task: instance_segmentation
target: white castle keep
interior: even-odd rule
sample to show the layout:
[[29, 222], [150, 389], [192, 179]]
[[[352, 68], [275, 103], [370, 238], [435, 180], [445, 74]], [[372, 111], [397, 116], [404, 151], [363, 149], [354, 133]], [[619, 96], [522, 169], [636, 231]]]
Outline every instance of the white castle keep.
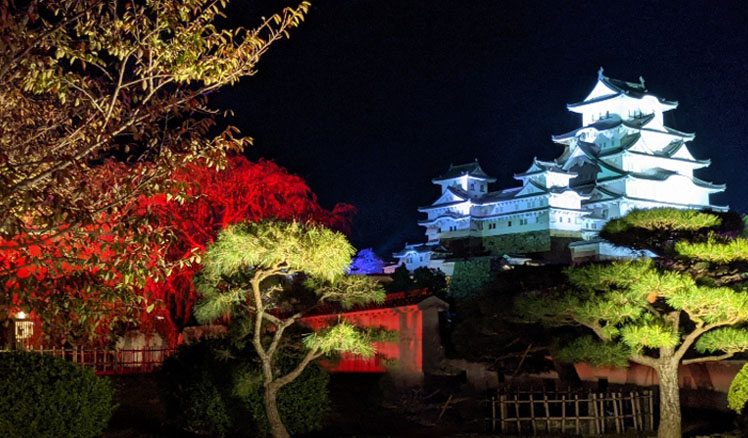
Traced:
[[478, 162], [453, 166], [431, 182], [441, 187], [441, 195], [432, 205], [419, 208], [428, 217], [418, 223], [426, 228], [427, 243], [408, 245], [394, 256], [410, 270], [423, 266], [441, 269], [450, 274], [448, 254], [467, 254], [476, 249], [495, 256], [520, 254], [549, 259], [607, 258], [624, 256], [627, 252], [597, 238], [598, 232], [608, 220], [622, 216], [633, 209], [664, 207], [725, 211], [728, 207], [711, 205], [710, 195], [725, 190], [725, 186], [704, 181], [694, 176], [694, 171], [708, 166], [711, 161], [694, 159], [687, 146], [695, 134], [682, 132], [663, 125], [663, 112], [677, 108], [678, 104], [649, 94], [642, 78], [636, 84], [606, 77], [601, 68], [595, 85], [583, 101], [566, 105], [567, 109], [582, 116], [581, 128], [551, 138], [565, 148], [560, 156], [552, 161], [534, 160], [527, 170], [514, 175], [520, 186], [489, 192], [488, 185], [496, 180], [482, 170]]

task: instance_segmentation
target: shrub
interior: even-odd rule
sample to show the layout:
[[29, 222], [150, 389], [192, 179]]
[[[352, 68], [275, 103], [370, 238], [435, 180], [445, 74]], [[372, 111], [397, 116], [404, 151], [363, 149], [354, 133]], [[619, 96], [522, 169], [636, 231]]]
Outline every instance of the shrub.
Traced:
[[62, 438], [89, 438], [101, 435], [115, 408], [113, 401], [114, 391], [108, 381], [97, 377], [92, 369], [83, 368], [59, 358], [32, 352], [8, 352], [0, 354], [0, 437]]
[[[264, 436], [268, 428], [264, 409], [262, 379], [255, 355], [250, 346], [239, 347], [231, 345], [228, 340], [212, 339], [184, 346], [164, 363], [160, 378], [162, 395], [169, 415], [177, 421], [183, 428], [221, 437], [226, 435], [251, 436]], [[290, 434], [301, 434], [320, 429], [329, 406], [326, 388], [329, 378], [326, 372], [315, 364], [311, 364], [299, 377], [278, 392], [278, 404], [280, 415]], [[277, 365], [281, 372], [287, 372], [299, 360], [291, 349], [281, 350]]]

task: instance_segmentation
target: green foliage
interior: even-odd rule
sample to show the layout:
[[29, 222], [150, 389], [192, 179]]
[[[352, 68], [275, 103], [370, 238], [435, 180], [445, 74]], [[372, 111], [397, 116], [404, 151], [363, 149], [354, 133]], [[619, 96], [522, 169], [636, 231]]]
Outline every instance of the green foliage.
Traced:
[[375, 352], [373, 341], [367, 332], [360, 329], [349, 322], [340, 320], [337, 324], [310, 334], [304, 337], [304, 345], [311, 350], [318, 350], [326, 355], [329, 355], [342, 352], [349, 352], [367, 358], [372, 357]]
[[704, 334], [695, 342], [695, 349], [701, 353], [712, 353], [719, 352], [734, 353], [748, 351], [748, 329], [739, 327], [720, 327]]
[[[384, 292], [374, 280], [365, 276], [343, 276], [354, 251], [343, 235], [318, 226], [293, 222], [264, 222], [233, 225], [220, 233], [216, 242], [207, 249], [202, 271], [196, 279], [196, 289], [204, 296], [194, 312], [199, 321], [207, 321], [233, 314], [239, 317], [247, 316], [252, 322], [243, 325], [242, 336], [251, 338], [251, 344], [262, 364], [261, 387], [267, 401], [265, 408], [269, 419], [278, 418], [278, 403], [273, 402], [275, 391], [286, 391], [314, 360], [326, 354], [350, 351], [357, 354], [372, 355], [374, 351], [371, 338], [351, 325], [343, 322], [306, 337], [294, 366], [284, 370], [278, 363], [278, 347], [286, 341], [284, 335], [311, 307], [323, 303], [334, 302], [346, 307], [384, 300]], [[314, 299], [311, 305], [293, 300], [285, 300], [288, 290], [282, 282], [296, 274], [308, 276], [304, 286], [313, 290]], [[272, 430], [283, 436], [284, 425], [273, 419]], [[272, 310], [276, 309], [291, 313], [284, 316]], [[253, 384], [254, 380], [245, 383]]]
[[687, 230], [692, 231], [719, 226], [722, 222], [720, 218], [713, 214], [692, 210], [664, 208], [657, 209], [633, 210], [623, 217], [609, 221], [604, 227], [605, 232], [614, 234], [628, 231], [634, 228], [638, 228], [653, 231], [682, 230]]
[[311, 278], [306, 281], [305, 285], [316, 293], [318, 297], [326, 301], [339, 303], [345, 309], [349, 309], [355, 305], [365, 303], [383, 303], [386, 297], [384, 290], [375, 282], [369, 277], [365, 275], [347, 275], [336, 279], [334, 282]]
[[459, 299], [465, 298], [480, 292], [492, 280], [491, 263], [490, 259], [485, 258], [483, 259], [474, 259], [455, 262], [455, 265], [448, 292], [449, 296]]
[[726, 242], [722, 239], [718, 239], [715, 235], [710, 235], [707, 241], [703, 242], [691, 242], [681, 241], [676, 244], [675, 249], [679, 254], [685, 257], [716, 263], [727, 263], [739, 260], [748, 260], [748, 239], [742, 238], [733, 239]]
[[236, 412], [237, 405], [231, 396], [231, 383], [232, 365], [226, 361], [218, 360], [218, 348], [224, 344], [214, 340], [205, 340], [195, 344], [183, 346], [165, 361], [159, 376], [160, 389], [169, 417], [175, 419], [183, 428], [221, 437], [233, 430], [242, 417], [240, 412]]
[[392, 275], [392, 279], [393, 281], [386, 286], [389, 292], [396, 292], [409, 291], [415, 289], [416, 285], [410, 273], [404, 264], [397, 267]]
[[[265, 435], [267, 428], [263, 399], [263, 386], [256, 355], [246, 344], [233, 344], [227, 339], [202, 340], [195, 344], [184, 346], [165, 362], [159, 377], [161, 390], [169, 415], [177, 420], [183, 428], [218, 437], [229, 435], [253, 437]], [[311, 365], [295, 380], [281, 389], [278, 396], [278, 407], [284, 423], [292, 434], [301, 434], [320, 429], [330, 406], [326, 389], [329, 378], [326, 372], [316, 365]], [[298, 361], [298, 353], [290, 348], [282, 350], [276, 362], [280, 370], [286, 372]]]
[[447, 290], [447, 282], [445, 274], [441, 270], [424, 267], [420, 267], [413, 271], [413, 278], [416, 289], [425, 289], [434, 294], [440, 296], [444, 295]]
[[[651, 366], [682, 358], [692, 346], [701, 354], [722, 352], [726, 354], [686, 360], [720, 360], [738, 352], [748, 351], [748, 293], [746, 289], [746, 265], [737, 263], [748, 261], [748, 241], [727, 232], [716, 235], [714, 228], [724, 225], [723, 217], [734, 229], [734, 217], [690, 210], [655, 209], [632, 212], [623, 218], [609, 222], [604, 230], [611, 235], [632, 233], [633, 240], [642, 239], [647, 246], [676, 250], [662, 252], [657, 258], [606, 262], [572, 267], [566, 271], [571, 287], [566, 290], [540, 294], [527, 294], [517, 300], [517, 309], [529, 320], [545, 322], [550, 325], [580, 325], [592, 330], [603, 343], [603, 347], [594, 347], [589, 340], [573, 343], [565, 357], [592, 361], [600, 359], [598, 352], [583, 350], [613, 346], [621, 352], [615, 361], [620, 362], [626, 353], [628, 358]], [[640, 230], [655, 232], [647, 235]]]
[[393, 282], [386, 284], [387, 291], [393, 293], [398, 292], [409, 291], [417, 289], [425, 289], [436, 295], [442, 295], [446, 293], [447, 289], [447, 280], [445, 275], [441, 270], [422, 267], [415, 269], [412, 274], [408, 271], [405, 265], [399, 265], [392, 275]]
[[744, 291], [737, 291], [728, 287], [721, 287], [699, 286], [694, 286], [684, 289], [679, 293], [667, 296], [667, 303], [675, 309], [685, 311], [692, 319], [709, 323], [716, 323], [724, 321], [748, 321], [748, 294]]
[[114, 391], [108, 381], [96, 376], [93, 371], [51, 356], [30, 352], [8, 352], [0, 354], [0, 437], [62, 438], [91, 438], [101, 435], [115, 408], [113, 401]]
[[655, 349], [663, 347], [668, 348], [675, 348], [680, 342], [680, 337], [679, 333], [673, 330], [673, 326], [661, 318], [658, 318], [648, 313], [643, 313], [641, 318], [637, 318], [633, 324], [626, 324], [619, 329], [621, 340], [630, 350], [641, 354], [645, 348], [650, 348]]
[[343, 235], [320, 226], [295, 222], [275, 222], [264, 221], [256, 223], [245, 223], [231, 226], [220, 233], [216, 242], [207, 249], [203, 264], [203, 269], [195, 279], [196, 288], [203, 298], [195, 308], [195, 316], [200, 321], [210, 321], [229, 315], [241, 304], [252, 300], [251, 283], [253, 278], [260, 280], [261, 294], [271, 307], [278, 304], [283, 287], [277, 284], [270, 284], [270, 280], [301, 272], [309, 276], [306, 286], [316, 292], [318, 302], [338, 302], [347, 308], [357, 304], [369, 302], [382, 302], [385, 297], [383, 289], [371, 278], [359, 275], [343, 276], [354, 250]]
[[630, 351], [624, 346], [618, 343], [609, 343], [603, 342], [590, 336], [584, 336], [574, 340], [558, 351], [557, 356], [559, 360], [566, 362], [586, 362], [598, 367], [628, 367]]
[[728, 407], [740, 415], [748, 399], [748, 364], [745, 364], [734, 378], [729, 388], [727, 397], [728, 401]]
[[230, 226], [219, 235], [216, 241], [206, 252], [203, 268], [204, 276], [211, 279], [219, 279], [223, 276], [232, 275], [246, 268], [263, 269], [281, 267], [290, 273], [302, 271], [311, 276], [330, 281], [340, 277], [348, 266], [355, 251], [343, 235], [320, 226], [295, 222], [264, 221], [259, 223], [250, 222]]
[[[212, 139], [207, 136], [218, 112], [208, 104], [207, 94], [255, 73], [258, 61], [273, 43], [289, 35], [286, 31], [299, 25], [310, 7], [307, 2], [260, 20], [256, 28], [216, 26], [223, 15], [226, 1], [192, 0], [153, 0], [123, 3], [112, 0], [39, 0], [21, 3], [0, 2], [3, 20], [0, 24], [0, 92], [0, 149], [4, 158], [0, 164], [0, 234], [3, 239], [26, 233], [48, 238], [66, 227], [94, 222], [102, 212], [111, 213], [123, 205], [121, 201], [145, 191], [161, 191], [167, 175], [176, 167], [202, 159], [211, 167], [223, 165], [227, 150], [241, 150], [251, 139], [236, 138], [237, 128], [230, 127]], [[141, 164], [129, 167], [125, 184], [115, 184], [103, 193], [93, 189], [96, 170], [92, 163], [113, 155]]]

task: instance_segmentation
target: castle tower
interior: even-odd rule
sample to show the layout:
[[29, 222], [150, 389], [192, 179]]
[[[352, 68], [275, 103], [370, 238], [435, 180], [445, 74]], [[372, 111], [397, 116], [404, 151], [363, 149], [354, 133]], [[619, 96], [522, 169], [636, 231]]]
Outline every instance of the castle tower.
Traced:
[[709, 195], [723, 191], [725, 186], [704, 181], [694, 176], [694, 171], [708, 166], [711, 161], [694, 159], [686, 144], [695, 138], [694, 134], [678, 131], [664, 125], [662, 113], [677, 108], [678, 104], [649, 94], [642, 79], [636, 84], [606, 77], [601, 67], [595, 86], [583, 101], [567, 105], [568, 110], [582, 115], [582, 127], [568, 133], [552, 137], [555, 142], [564, 145], [564, 152], [554, 162], [563, 169], [578, 174], [570, 183], [570, 187], [590, 197], [582, 203], [584, 208], [592, 212], [593, 216], [608, 219], [623, 216], [631, 210], [661, 207], [724, 210], [728, 208], [711, 204]]

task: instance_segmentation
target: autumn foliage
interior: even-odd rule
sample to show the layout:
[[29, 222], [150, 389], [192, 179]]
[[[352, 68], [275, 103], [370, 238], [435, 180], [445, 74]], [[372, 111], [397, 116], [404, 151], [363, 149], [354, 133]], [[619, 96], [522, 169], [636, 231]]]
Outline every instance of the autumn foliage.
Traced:
[[[201, 255], [220, 230], [233, 223], [271, 218], [314, 222], [344, 232], [348, 232], [355, 209], [351, 205], [338, 204], [331, 210], [323, 209], [304, 180], [270, 161], [249, 162], [245, 157], [229, 158], [227, 167], [219, 171], [195, 163], [175, 172], [169, 185], [174, 193], [137, 198], [126, 203], [111, 214], [101, 215], [96, 223], [83, 227], [84, 232], [63, 233], [28, 246], [23, 235], [0, 243], [0, 279], [7, 292], [0, 297], [0, 312], [9, 313], [23, 309], [42, 325], [48, 342], [106, 342], [108, 337], [127, 328], [138, 328], [145, 331], [158, 331], [174, 342], [180, 329], [189, 322], [196, 297], [191, 279], [200, 266]], [[109, 190], [108, 184], [118, 183], [117, 175], [123, 174], [122, 164], [108, 163], [100, 167], [98, 182], [90, 184], [91, 190]], [[123, 224], [127, 225], [128, 233], [122, 233]], [[110, 232], [115, 226], [120, 232]]]
[[[167, 258], [171, 262], [185, 259], [196, 253], [202, 253], [208, 244], [213, 242], [219, 231], [232, 224], [267, 219], [295, 220], [320, 224], [349, 234], [352, 217], [355, 213], [354, 206], [339, 203], [330, 211], [320, 206], [315, 195], [302, 178], [288, 173], [285, 169], [270, 161], [251, 162], [242, 157], [231, 158], [229, 168], [218, 173], [197, 165], [189, 167], [175, 176], [177, 180], [191, 185], [188, 191], [191, 201], [180, 205], [173, 202], [165, 202], [165, 196], [153, 201], [163, 208], [160, 214], [165, 226], [171, 224], [176, 235], [176, 242], [168, 249]], [[166, 303], [163, 316], [170, 321], [169, 328], [174, 329], [187, 325], [196, 297], [191, 277], [201, 268], [198, 263], [175, 268], [165, 282], [149, 282], [146, 289], [150, 297]]]

